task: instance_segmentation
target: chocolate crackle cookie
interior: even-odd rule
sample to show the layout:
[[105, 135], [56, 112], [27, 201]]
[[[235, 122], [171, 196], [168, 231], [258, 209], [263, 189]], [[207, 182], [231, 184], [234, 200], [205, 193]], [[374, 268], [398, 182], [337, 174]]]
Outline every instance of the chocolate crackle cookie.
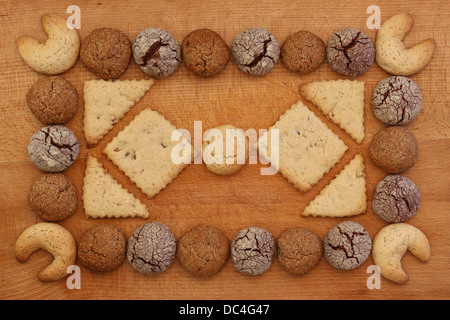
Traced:
[[373, 93], [372, 105], [375, 116], [384, 123], [390, 125], [405, 125], [412, 121], [418, 114], [422, 105], [422, 96], [419, 87], [409, 78], [401, 76], [393, 76], [381, 80], [377, 85]]
[[275, 65], [278, 60], [280, 53], [280, 49], [279, 44], [275, 37], [268, 31], [262, 28], [251, 28], [236, 36], [232, 43], [231, 50], [232, 57], [239, 69], [248, 74], [260, 76], [269, 72]]
[[374, 211], [379, 217], [388, 222], [405, 222], [415, 215], [419, 207], [421, 200], [421, 194], [419, 189], [413, 181], [401, 175], [389, 175], [379, 182], [376, 186], [372, 201], [372, 206]]
[[46, 126], [40, 129], [31, 136], [28, 146], [28, 153], [31, 160], [40, 170], [47, 172], [60, 172], [72, 165], [77, 158], [80, 151], [80, 145], [78, 139], [72, 130], [62, 125], [53, 125], [51, 126]]
[[132, 44], [132, 50], [135, 61], [145, 73], [149, 74], [156, 77], [165, 77], [171, 75], [179, 67], [181, 60], [181, 46], [172, 34], [165, 30], [157, 28], [149, 28], [140, 32]]
[[311, 32], [302, 30], [288, 36], [282, 45], [280, 55], [283, 62], [288, 69], [294, 72], [303, 73], [307, 73], [312, 71], [319, 67], [321, 63], [325, 60], [325, 45], [322, 39]]
[[224, 69], [230, 58], [230, 49], [228, 46], [218, 33], [208, 29], [198, 29], [188, 34], [184, 39], [181, 45], [182, 49], [182, 57], [185, 64], [188, 69], [195, 74], [202, 77], [208, 77], [216, 75]]
[[83, 42], [80, 51], [80, 59], [87, 69], [96, 75], [103, 79], [113, 79], [118, 77], [125, 72], [129, 64], [131, 56], [131, 42], [127, 36], [122, 31], [112, 28], [99, 28], [92, 31]]
[[372, 64], [375, 58], [375, 48], [369, 37], [363, 32], [354, 28], [343, 28], [332, 34], [328, 41], [326, 48], [327, 60], [330, 65], [337, 73], [349, 76], [357, 76], [362, 74], [368, 70]]
[[59, 76], [51, 76], [47, 77], [43, 77], [34, 83], [27, 93], [26, 98], [27, 103], [31, 111], [42, 124], [46, 125], [59, 124], [63, 124], [72, 119], [76, 112], [78, 107], [78, 94], [76, 89], [70, 82]]

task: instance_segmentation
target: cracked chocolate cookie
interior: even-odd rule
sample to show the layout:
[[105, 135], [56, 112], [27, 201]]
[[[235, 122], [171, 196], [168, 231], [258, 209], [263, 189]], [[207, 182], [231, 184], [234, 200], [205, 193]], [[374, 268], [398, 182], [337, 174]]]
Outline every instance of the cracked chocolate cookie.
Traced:
[[327, 60], [330, 65], [337, 73], [348, 76], [357, 76], [362, 74], [370, 68], [375, 58], [375, 48], [369, 37], [363, 32], [354, 28], [343, 28], [332, 34], [327, 43], [326, 50]]
[[289, 273], [293, 275], [301, 275], [313, 269], [319, 262], [323, 252], [322, 246], [322, 242], [318, 235], [306, 228], [298, 227], [293, 227], [281, 233], [277, 241], [278, 249], [278, 259], [282, 267]]
[[410, 130], [404, 127], [398, 126], [393, 126], [380, 130], [373, 138], [369, 147], [369, 155], [372, 161], [387, 172], [393, 174], [401, 173], [407, 170], [416, 163], [418, 156], [418, 144], [416, 138]]
[[190, 230], [178, 241], [177, 254], [178, 259], [184, 268], [191, 274], [202, 277], [209, 277], [215, 274], [221, 270], [227, 261], [229, 254], [229, 242], [224, 233], [215, 227], [204, 225], [199, 225]]
[[83, 235], [78, 245], [78, 257], [82, 265], [93, 271], [104, 272], [112, 271], [116, 269], [121, 265], [125, 258], [127, 240], [121, 228], [114, 225], [103, 223], [89, 228]]
[[26, 94], [26, 101], [31, 111], [38, 120], [44, 125], [63, 124], [72, 119], [76, 112], [78, 107], [78, 94], [76, 89], [70, 82], [59, 76], [51, 76], [47, 77], [44, 77], [35, 82]]
[[127, 36], [122, 31], [112, 28], [98, 28], [91, 32], [82, 43], [80, 51], [80, 59], [87, 69], [102, 79], [113, 79], [118, 77], [125, 72], [128, 67], [131, 57], [131, 42]]
[[159, 222], [152, 222], [139, 227], [133, 232], [128, 241], [126, 256], [132, 267], [139, 272], [145, 274], [151, 274], [163, 272], [172, 264], [176, 256], [176, 252], [177, 246], [175, 234], [164, 224]]
[[307, 31], [299, 31], [288, 36], [281, 47], [280, 57], [287, 68], [291, 71], [301, 73], [307, 73], [312, 71], [319, 67], [325, 59], [325, 45], [322, 39], [311, 32]]
[[31, 137], [28, 146], [28, 153], [31, 160], [38, 169], [47, 172], [60, 172], [72, 165], [77, 158], [80, 151], [80, 145], [78, 139], [72, 130], [62, 125], [53, 125], [51, 126], [46, 126], [38, 130]]
[[351, 221], [344, 221], [330, 229], [323, 240], [323, 251], [326, 259], [330, 265], [338, 269], [348, 270], [357, 268], [367, 260], [371, 252], [372, 246], [372, 242], [370, 236], [363, 226], [358, 223]]
[[132, 47], [133, 56], [135, 61], [145, 73], [157, 77], [165, 77], [170, 75], [177, 70], [181, 61], [181, 46], [173, 35], [167, 31], [157, 28], [149, 28], [140, 32], [133, 42]]
[[77, 196], [75, 187], [69, 179], [62, 173], [45, 173], [37, 177], [34, 181], [29, 192], [28, 198], [28, 202], [33, 212], [46, 221], [59, 221], [67, 218], [71, 216], [75, 213], [77, 206]]
[[401, 222], [405, 222], [415, 215], [419, 207], [421, 200], [421, 194], [419, 189], [413, 181], [401, 175], [389, 175], [379, 182], [376, 186], [372, 201], [372, 206], [374, 211], [379, 217], [388, 222], [392, 222], [396, 223]]
[[219, 73], [224, 69], [230, 58], [230, 49], [223, 39], [214, 31], [207, 29], [199, 29], [192, 32], [185, 37], [181, 45], [182, 51], [182, 57], [185, 64], [188, 69], [195, 74], [202, 77], [210, 77]]
[[239, 69], [248, 74], [260, 76], [269, 72], [275, 65], [278, 60], [280, 53], [280, 49], [279, 44], [275, 37], [268, 31], [262, 28], [251, 28], [238, 35], [233, 41], [231, 48], [232, 59], [235, 62]]
[[412, 121], [418, 114], [421, 108], [422, 102], [422, 96], [419, 87], [409, 78], [401, 76], [393, 76], [381, 80], [377, 85], [373, 93], [372, 102], [372, 106], [375, 116], [384, 123], [390, 125], [405, 125]]
[[263, 228], [253, 227], [249, 227], [239, 231], [232, 240], [230, 250], [231, 259], [235, 269], [244, 274], [249, 275], [259, 275], [267, 271], [270, 267], [277, 253], [276, 244], [272, 234]]

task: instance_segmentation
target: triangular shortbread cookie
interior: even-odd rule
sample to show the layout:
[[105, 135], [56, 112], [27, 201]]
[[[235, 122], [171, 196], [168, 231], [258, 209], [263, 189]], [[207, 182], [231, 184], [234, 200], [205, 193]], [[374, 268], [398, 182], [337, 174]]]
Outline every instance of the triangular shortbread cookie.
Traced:
[[[302, 192], [306, 192], [322, 178], [324, 174], [330, 170], [341, 158], [348, 148], [345, 144], [334, 132], [300, 101], [298, 101], [287, 110], [272, 127], [271, 127], [258, 139], [258, 147], [260, 154], [266, 161], [270, 161], [272, 166], [276, 169], [297, 188]], [[279, 140], [278, 149], [274, 143], [275, 150], [278, 151], [278, 157], [272, 151], [272, 139], [277, 136], [272, 134], [272, 129], [278, 129]]]
[[148, 208], [130, 193], [105, 170], [97, 159], [89, 153], [87, 157], [83, 189], [83, 201], [86, 218], [119, 218], [134, 217], [149, 218]]
[[[164, 188], [191, 162], [192, 154], [192, 147], [188, 141], [183, 137], [181, 141], [172, 141], [172, 135], [177, 129], [159, 113], [148, 108], [142, 111], [107, 145], [103, 151], [113, 163], [119, 167], [143, 192], [151, 198], [157, 194]], [[174, 140], [182, 136], [180, 133]]]
[[119, 121], [144, 95], [151, 87], [154, 83], [154, 79], [142, 80], [90, 80], [84, 82], [84, 133], [87, 144], [91, 146], [96, 144], [112, 129], [113, 125]]
[[337, 124], [359, 143], [363, 142], [364, 136], [364, 82], [355, 80], [331, 80], [329, 81], [321, 81], [308, 83], [300, 86], [300, 92], [303, 97], [311, 102], [315, 105], [332, 121]]
[[362, 156], [358, 153], [344, 168], [310, 203], [304, 210], [302, 215], [307, 216], [336, 217], [343, 217], [357, 215], [365, 212], [367, 205], [365, 173], [364, 172], [364, 161]]

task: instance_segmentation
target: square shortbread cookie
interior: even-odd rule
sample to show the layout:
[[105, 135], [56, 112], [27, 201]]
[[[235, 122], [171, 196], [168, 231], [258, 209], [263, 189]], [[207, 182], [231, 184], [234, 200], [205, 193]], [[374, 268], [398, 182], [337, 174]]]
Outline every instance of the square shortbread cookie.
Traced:
[[[330, 170], [341, 158], [348, 148], [342, 140], [333, 132], [312, 112], [299, 100], [285, 112], [274, 125], [269, 128], [258, 140], [258, 146], [260, 154], [268, 161], [290, 182], [302, 192], [306, 192], [322, 178], [324, 174]], [[279, 129], [279, 144], [278, 148], [279, 156], [277, 161], [276, 157], [271, 158], [271, 129]]]
[[174, 162], [172, 158], [172, 151], [175, 146], [181, 150], [192, 150], [190, 143], [183, 136], [182, 141], [171, 141], [172, 133], [178, 129], [157, 112], [147, 108], [142, 111], [107, 145], [103, 151], [112, 162], [116, 165], [149, 197], [152, 198], [168, 185], [190, 162], [192, 154], [187, 152], [179, 154], [183, 161], [179, 164]]

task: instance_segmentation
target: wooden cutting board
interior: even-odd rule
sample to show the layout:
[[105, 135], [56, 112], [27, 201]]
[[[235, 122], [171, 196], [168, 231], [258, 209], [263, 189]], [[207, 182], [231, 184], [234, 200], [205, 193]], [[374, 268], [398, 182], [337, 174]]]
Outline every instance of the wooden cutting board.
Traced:
[[[108, 273], [94, 273], [81, 266], [81, 289], [68, 290], [65, 280], [49, 283], [41, 283], [35, 275], [51, 261], [50, 254], [38, 251], [25, 263], [21, 264], [15, 259], [13, 250], [16, 239], [25, 228], [42, 220], [31, 212], [27, 200], [28, 188], [40, 172], [30, 161], [27, 154], [27, 146], [30, 136], [42, 126], [32, 115], [25, 101], [26, 92], [41, 75], [33, 71], [21, 59], [13, 42], [21, 35], [31, 34], [41, 40], [46, 40], [39, 19], [45, 12], [70, 17], [66, 10], [73, 1], [1, 1], [0, 6], [0, 25], [2, 32], [0, 51], [1, 89], [0, 120], [0, 258], [2, 269], [0, 276], [0, 299], [446, 299], [450, 297], [449, 255], [450, 189], [450, 113], [448, 83], [450, 49], [448, 40], [450, 3], [446, 1], [378, 1], [382, 22], [395, 13], [408, 12], [415, 18], [415, 27], [405, 40], [407, 47], [429, 37], [436, 39], [437, 47], [433, 60], [422, 72], [411, 77], [419, 86], [423, 95], [423, 107], [418, 117], [408, 125], [419, 141], [419, 160], [405, 175], [418, 185], [423, 196], [419, 212], [408, 222], [424, 231], [431, 244], [431, 261], [423, 264], [408, 252], [401, 261], [411, 280], [405, 285], [399, 285], [382, 278], [380, 289], [369, 289], [366, 283], [369, 276], [366, 269], [374, 263], [371, 257], [359, 268], [349, 271], [335, 270], [323, 257], [314, 270], [300, 277], [289, 276], [276, 260], [266, 273], [255, 277], [245, 276], [236, 271], [229, 260], [223, 270], [210, 279], [199, 279], [187, 273], [176, 259], [168, 271], [155, 275], [139, 275], [126, 260], [116, 271]], [[79, 199], [75, 215], [61, 222], [78, 241], [85, 230], [93, 225], [107, 222], [120, 226], [128, 237], [138, 225], [157, 220], [168, 225], [178, 238], [191, 228], [202, 222], [222, 229], [230, 240], [240, 229], [251, 226], [266, 228], [277, 238], [281, 232], [294, 225], [309, 228], [323, 238], [329, 229], [345, 219], [300, 217], [300, 212], [331, 180], [355, 154], [361, 153], [365, 158], [368, 193], [368, 209], [364, 214], [348, 219], [361, 223], [373, 238], [386, 223], [376, 216], [370, 206], [375, 185], [387, 174], [373, 165], [368, 157], [368, 146], [374, 134], [384, 127], [374, 116], [371, 107], [372, 92], [378, 81], [390, 76], [374, 63], [370, 70], [356, 79], [365, 81], [365, 116], [366, 138], [359, 146], [341, 129], [329, 121], [311, 104], [303, 100], [349, 147], [341, 161], [308, 192], [302, 194], [280, 175], [260, 176], [261, 164], [248, 164], [235, 175], [228, 177], [217, 176], [207, 170], [204, 164], [189, 165], [169, 186], [153, 199], [149, 199], [101, 153], [106, 144], [142, 110], [148, 106], [161, 113], [177, 127], [189, 130], [193, 136], [194, 121], [202, 121], [203, 130], [222, 124], [232, 124], [243, 129], [267, 129], [293, 104], [301, 98], [298, 91], [299, 84], [315, 80], [344, 79], [325, 63], [312, 73], [302, 76], [288, 71], [280, 60], [267, 76], [255, 77], [243, 74], [231, 61], [220, 75], [209, 79], [200, 79], [189, 72], [183, 64], [168, 78], [158, 80], [144, 97], [95, 148], [88, 150], [83, 138], [82, 125], [83, 102], [82, 95], [83, 81], [96, 78], [78, 61], [72, 69], [62, 75], [78, 89], [80, 100], [79, 111], [67, 125], [81, 140], [81, 151], [76, 163], [65, 172], [77, 188]], [[76, 1], [81, 10], [81, 28], [79, 32], [82, 40], [97, 27], [112, 27], [120, 29], [132, 39], [142, 30], [149, 27], [159, 27], [170, 31], [180, 42], [191, 30], [209, 28], [219, 33], [229, 45], [237, 34], [250, 27], [263, 27], [271, 31], [281, 44], [290, 33], [303, 29], [314, 32], [326, 42], [331, 33], [343, 27], [359, 28], [375, 41], [377, 31], [366, 27], [368, 3], [363, 1], [346, 1], [336, 5], [323, 0], [315, 1], [137, 1]], [[86, 155], [88, 151], [98, 157], [108, 171], [132, 193], [147, 204], [151, 215], [149, 219], [85, 220], [81, 197]], [[141, 79], [146, 77], [133, 61], [121, 79]]]

